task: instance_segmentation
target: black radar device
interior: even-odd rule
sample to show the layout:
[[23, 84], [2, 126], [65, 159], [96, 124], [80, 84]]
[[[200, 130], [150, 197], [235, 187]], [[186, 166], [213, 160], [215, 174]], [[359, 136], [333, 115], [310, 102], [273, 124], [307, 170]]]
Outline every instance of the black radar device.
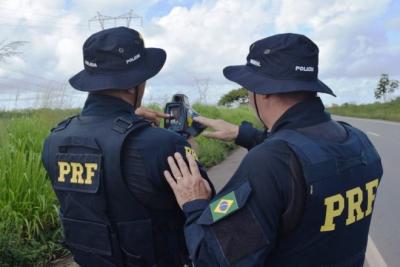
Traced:
[[164, 119], [164, 128], [168, 129], [183, 135], [187, 138], [191, 136], [195, 137], [201, 133], [206, 127], [199, 123], [193, 121], [193, 118], [199, 115], [198, 113], [193, 110], [189, 103], [188, 97], [183, 94], [176, 94], [172, 96], [172, 101], [166, 104], [164, 111], [164, 113], [169, 114], [171, 117]]

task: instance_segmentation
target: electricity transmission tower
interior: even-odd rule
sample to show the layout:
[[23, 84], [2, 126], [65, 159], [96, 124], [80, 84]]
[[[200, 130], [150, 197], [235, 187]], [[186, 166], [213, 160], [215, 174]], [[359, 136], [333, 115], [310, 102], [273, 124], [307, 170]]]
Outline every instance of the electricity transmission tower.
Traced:
[[98, 11], [96, 16], [88, 20], [89, 31], [91, 28], [91, 24], [94, 23], [99, 23], [102, 30], [103, 29], [104, 30], [107, 22], [113, 22], [114, 26], [115, 27], [116, 27], [118, 22], [123, 21], [125, 21], [127, 27], [129, 28], [132, 22], [135, 21], [139, 23], [135, 26], [142, 27], [143, 25], [143, 17], [140, 16], [133, 12], [133, 10], [128, 11], [130, 12], [117, 16], [112, 16], [104, 15], [99, 12]]
[[201, 79], [197, 78], [195, 78], [195, 81], [196, 85], [199, 95], [199, 102], [202, 103], [207, 103], [207, 94], [209, 87], [210, 78]]

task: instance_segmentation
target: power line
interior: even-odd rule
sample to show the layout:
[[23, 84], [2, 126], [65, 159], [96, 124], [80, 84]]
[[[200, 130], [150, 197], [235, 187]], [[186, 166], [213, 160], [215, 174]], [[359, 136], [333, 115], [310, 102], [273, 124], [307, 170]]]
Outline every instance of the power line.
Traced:
[[[55, 82], [60, 84], [64, 84], [68, 83], [66, 81], [62, 81], [51, 79], [45, 78], [36, 74], [35, 74], [28, 72], [20, 70], [11, 69], [7, 69], [7, 71], [9, 71], [22, 74], [28, 76], [43, 80], [44, 80], [48, 82]], [[4, 78], [5, 77], [0, 77], [0, 78]]]
[[[59, 18], [61, 16], [66, 15], [69, 13], [67, 12], [61, 12], [63, 13], [58, 12], [60, 10], [52, 10], [51, 13], [47, 13], [39, 12], [35, 11], [35, 13], [29, 15], [36, 15], [44, 17]], [[10, 11], [14, 16], [16, 13], [20, 13], [21, 15], [21, 9], [13, 9], [2, 7], [0, 7], [0, 10]], [[54, 15], [57, 11], [58, 13], [59, 14]]]
[[[79, 23], [72, 19], [64, 20], [60, 21], [65, 14], [55, 15], [44, 15], [39, 13], [29, 14], [29, 16], [25, 16], [20, 10], [16, 10], [4, 8], [0, 8], [0, 10], [9, 10], [14, 12], [12, 14], [0, 14], [0, 19], [8, 21], [16, 21], [16, 24], [5, 23], [1, 23], [2, 25], [9, 26], [15, 26], [23, 24], [27, 24], [27, 22], [37, 22], [48, 25], [53, 26], [70, 26], [78, 28], [86, 28], [86, 25]], [[31, 27], [43, 27], [43, 25], [25, 25]], [[31, 18], [32, 15], [41, 18]], [[45, 19], [49, 17], [51, 19]], [[12, 15], [8, 17], [7, 15]]]
[[[24, 25], [28, 27], [40, 27], [49, 26], [53, 27], [54, 26], [61, 27], [61, 26], [65, 27], [70, 26], [68, 27], [79, 28], [86, 28], [86, 26], [82, 24], [78, 23], [72, 23], [74, 22], [69, 23], [61, 22], [58, 20], [47, 20], [33, 19], [19, 18], [21, 19], [15, 18], [9, 18], [2, 16], [1, 15], [0, 20], [5, 20], [5, 22], [1, 22], [2, 24], [16, 26], [20, 25]], [[36, 22], [43, 25], [38, 25], [28, 24], [28, 22]], [[7, 23], [10, 21], [14, 21], [16, 23]]]
[[[1, 103], [2, 102], [6, 102], [16, 101], [39, 101], [44, 100], [40, 98], [36, 96], [37, 97], [25, 97], [19, 98], [21, 97], [5, 98], [0, 98]], [[51, 96], [52, 100], [57, 99], [64, 99], [69, 95], [63, 95], [55, 96], [53, 95]], [[71, 99], [74, 95], [70, 95]]]
[[59, 16], [55, 17], [51, 17], [51, 19], [46, 19], [45, 17], [39, 18], [23, 17], [22, 15], [21, 17], [15, 16], [4, 16], [4, 14], [0, 14], [0, 19], [12, 20], [17, 21], [27, 21], [40, 22], [47, 23], [51, 21], [54, 23], [56, 21], [57, 24], [69, 24], [76, 23], [78, 26], [85, 27], [85, 25], [78, 23], [77, 24], [77, 20], [64, 20], [60, 21], [62, 18]]
[[[81, 29], [83, 30], [87, 28], [85, 27], [80, 27], [82, 26], [77, 27], [73, 25], [57, 25], [59, 24], [51, 25], [52, 24], [44, 25], [45, 24], [39, 25], [32, 25], [24, 23], [14, 23], [16, 24], [8, 23], [4, 23], [0, 22], [0, 26], [10, 27], [15, 28], [19, 27], [30, 28], [64, 28]], [[71, 34], [70, 36], [72, 36]]]

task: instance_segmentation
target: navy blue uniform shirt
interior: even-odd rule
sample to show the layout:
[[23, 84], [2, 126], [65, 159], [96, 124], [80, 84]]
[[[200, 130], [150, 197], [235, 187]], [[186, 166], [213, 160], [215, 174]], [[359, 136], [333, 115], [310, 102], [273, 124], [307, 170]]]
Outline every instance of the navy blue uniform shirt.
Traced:
[[[191, 147], [184, 137], [174, 132], [162, 128], [152, 127], [147, 127], [128, 136], [122, 149], [121, 162], [122, 173], [127, 185], [137, 200], [141, 202], [145, 207], [158, 210], [168, 210], [178, 208], [172, 192], [164, 177], [163, 172], [169, 168], [167, 161], [167, 157], [172, 155], [176, 152], [180, 152], [185, 158], [186, 150]], [[118, 98], [112, 96], [97, 94], [90, 94], [81, 113], [82, 116], [101, 116], [115, 114], [122, 112], [128, 112], [135, 116], [133, 106], [126, 102]], [[200, 166], [203, 177], [208, 179], [205, 170]]]
[[[305, 197], [305, 182], [298, 159], [284, 141], [263, 142], [269, 133], [254, 129], [251, 124], [244, 122], [240, 127], [239, 134], [236, 140], [237, 144], [250, 150], [233, 176], [222, 190], [209, 202], [205, 200], [196, 200], [185, 204], [183, 209], [187, 218], [185, 229], [185, 234], [190, 255], [197, 266], [226, 266], [226, 257], [221, 254], [221, 243], [225, 253], [231, 255], [239, 266], [261, 266], [279, 241], [279, 236], [284, 235], [291, 231], [299, 221], [303, 212]], [[330, 115], [326, 112], [320, 99], [316, 97], [302, 102], [288, 109], [274, 125], [270, 132], [273, 133], [282, 129], [300, 129], [331, 121]], [[252, 194], [246, 205], [251, 205], [255, 211], [257, 219], [243, 211], [239, 210], [236, 214], [225, 218], [219, 223], [215, 225], [203, 219], [204, 214], [209, 204], [238, 188], [246, 195], [246, 182], [251, 183]], [[235, 237], [234, 224], [242, 224], [241, 230], [246, 232], [248, 242], [241, 240], [240, 236]], [[346, 137], [339, 134], [327, 138], [341, 139]], [[260, 240], [263, 231], [267, 236], [269, 240]], [[238, 203], [242, 199], [237, 199]]]

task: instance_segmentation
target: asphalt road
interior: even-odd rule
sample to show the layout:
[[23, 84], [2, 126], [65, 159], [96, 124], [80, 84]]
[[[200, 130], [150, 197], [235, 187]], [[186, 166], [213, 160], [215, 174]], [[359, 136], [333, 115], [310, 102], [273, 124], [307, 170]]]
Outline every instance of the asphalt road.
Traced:
[[383, 161], [384, 175], [377, 193], [370, 232], [370, 235], [379, 252], [388, 266], [400, 266], [400, 172], [400, 123], [383, 121], [335, 116], [334, 119], [344, 121], [364, 131], [373, 143], [378, 151]]

